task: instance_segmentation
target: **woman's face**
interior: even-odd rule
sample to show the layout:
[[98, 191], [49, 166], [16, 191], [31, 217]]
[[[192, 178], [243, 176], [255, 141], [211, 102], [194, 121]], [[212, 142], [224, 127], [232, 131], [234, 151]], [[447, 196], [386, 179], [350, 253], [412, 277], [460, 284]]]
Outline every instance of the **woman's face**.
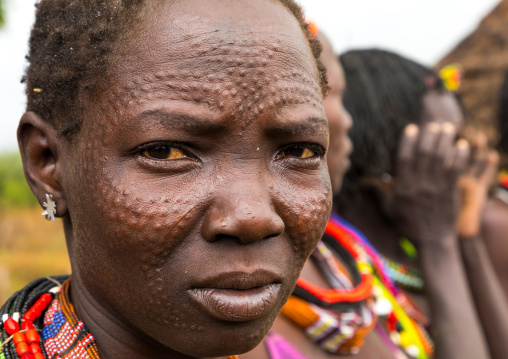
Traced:
[[330, 129], [330, 142], [327, 160], [334, 195], [339, 192], [342, 184], [342, 179], [350, 165], [349, 159], [352, 149], [352, 143], [348, 136], [348, 132], [352, 125], [352, 119], [350, 115], [343, 105], [343, 96], [346, 86], [344, 72], [335, 54], [331, 45], [324, 35], [320, 34], [319, 38], [323, 45], [323, 51], [321, 57], [323, 63], [327, 69], [327, 75], [330, 91], [324, 101], [324, 106]]
[[62, 160], [66, 176], [63, 180], [64, 194], [68, 203], [73, 236], [70, 242], [74, 281], [108, 311], [130, 326], [172, 350], [194, 356], [216, 356], [248, 351], [263, 338], [292, 290], [303, 264], [323, 232], [331, 207], [331, 192], [325, 156], [328, 145], [328, 130], [314, 58], [296, 20], [284, 7], [273, 1], [213, 1], [182, 0], [163, 5], [143, 15], [145, 20], [134, 39], [118, 47], [113, 61], [115, 74], [110, 88], [86, 102], [83, 125], [72, 146]]

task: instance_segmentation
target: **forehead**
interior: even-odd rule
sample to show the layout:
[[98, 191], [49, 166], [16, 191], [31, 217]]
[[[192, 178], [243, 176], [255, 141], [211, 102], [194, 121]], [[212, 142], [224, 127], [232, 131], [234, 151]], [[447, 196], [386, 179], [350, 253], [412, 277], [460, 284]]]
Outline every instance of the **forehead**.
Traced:
[[464, 126], [464, 120], [462, 111], [456, 98], [450, 93], [445, 93], [438, 91], [429, 91], [423, 98], [423, 113], [422, 120], [423, 124], [431, 121], [439, 123], [450, 122], [460, 129]]
[[229, 69], [284, 65], [304, 74], [317, 77], [317, 67], [307, 41], [297, 21], [288, 10], [276, 1], [270, 0], [249, 1], [241, 0], [182, 0], [170, 2], [163, 2], [160, 7], [151, 7], [142, 17], [140, 28], [133, 35], [127, 46], [120, 49], [121, 55], [120, 59], [128, 57], [128, 61], [122, 61], [121, 66], [129, 69], [136, 68], [139, 64], [155, 68], [161, 65], [170, 65], [174, 71], [205, 71], [211, 73]]
[[141, 18], [141, 24], [116, 51], [113, 56], [112, 66], [114, 95], [128, 105], [162, 99], [188, 102], [237, 117], [247, 117], [252, 121], [260, 112], [295, 105], [310, 105], [318, 111], [322, 100], [320, 85], [316, 63], [307, 40], [293, 15], [277, 1], [269, 0], [248, 1], [244, 0], [182, 0], [171, 2], [163, 2], [160, 7], [147, 8]]

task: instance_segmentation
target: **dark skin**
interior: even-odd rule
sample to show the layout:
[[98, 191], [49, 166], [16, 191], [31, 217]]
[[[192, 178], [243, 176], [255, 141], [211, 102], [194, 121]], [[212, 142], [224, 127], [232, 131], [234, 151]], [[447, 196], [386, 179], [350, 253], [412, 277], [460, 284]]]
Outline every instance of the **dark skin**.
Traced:
[[[495, 219], [498, 213], [502, 214], [502, 207], [496, 208], [498, 199], [488, 199], [488, 191], [495, 178], [497, 172], [499, 157], [496, 152], [488, 149], [486, 136], [480, 134], [475, 138], [472, 158], [467, 171], [460, 178], [460, 184], [462, 196], [462, 204], [457, 229], [460, 239], [460, 243], [465, 266], [469, 280], [470, 286], [485, 333], [492, 358], [506, 358], [508, 354], [508, 343], [503, 339], [508, 332], [508, 308], [502, 286], [502, 279], [496, 275], [496, 268], [499, 262], [495, 260], [504, 255], [503, 248], [492, 248], [494, 235], [502, 228], [496, 226], [496, 222], [487, 222], [491, 219]], [[483, 220], [484, 231], [479, 231]], [[491, 253], [489, 257], [488, 249]]]
[[[455, 226], [459, 201], [457, 177], [467, 165], [469, 146], [464, 140], [455, 141], [457, 130], [456, 126], [463, 121], [458, 105], [452, 103], [453, 96], [430, 92], [424, 99], [425, 109], [421, 122], [423, 127], [420, 132], [414, 124], [408, 127], [401, 142], [395, 179], [390, 185], [377, 180], [365, 180], [364, 201], [353, 205], [343, 216], [363, 231], [381, 253], [397, 261], [410, 266], [415, 266], [422, 271], [426, 284], [425, 295], [412, 296], [430, 317], [432, 325], [432, 332], [436, 347], [435, 358], [488, 358], [488, 351], [470, 292], [466, 269], [463, 264]], [[419, 263], [412, 263], [398, 246], [397, 239], [404, 235], [412, 239], [419, 251]]]
[[[333, 51], [332, 47], [328, 39], [321, 33], [317, 36], [323, 45], [321, 60], [326, 67], [330, 90], [329, 94], [323, 102], [330, 128], [330, 145], [327, 160], [334, 194], [340, 190], [343, 175], [349, 169], [349, 161], [348, 157], [352, 149], [351, 142], [347, 134], [352, 125], [352, 120], [350, 115], [344, 107], [342, 101], [342, 96], [346, 86], [343, 70]], [[281, 335], [293, 345], [297, 350], [308, 358], [319, 359], [326, 359], [337, 358], [337, 356], [326, 353], [317, 345], [310, 341], [302, 330], [282, 316], [278, 316], [271, 330]], [[368, 336], [360, 354], [356, 355], [341, 355], [340, 358], [363, 358], [392, 359], [391, 353], [378, 336], [373, 333]], [[307, 260], [301, 273], [301, 277], [314, 284], [324, 288], [330, 289], [329, 285], [313, 261]], [[242, 359], [270, 359], [269, 355], [263, 342], [252, 351], [246, 354], [242, 355]]]
[[318, 33], [318, 38], [323, 47], [323, 51], [321, 55], [321, 59], [327, 70], [327, 77], [330, 90], [323, 102], [330, 129], [330, 143], [327, 158], [328, 167], [332, 185], [332, 189], [334, 193], [338, 193], [342, 185], [342, 179], [350, 166], [349, 156], [352, 151], [352, 143], [348, 136], [348, 132], [353, 124], [351, 116], [345, 108], [343, 104], [343, 97], [346, 85], [343, 69], [338, 60], [328, 39], [322, 33]]
[[485, 206], [485, 210], [483, 214], [481, 232], [483, 238], [497, 275], [502, 287], [505, 298], [508, 302], [508, 270], [506, 254], [508, 251], [508, 242], [506, 239], [506, 234], [508, 230], [508, 224], [506, 220], [508, 213], [508, 205], [499, 198], [493, 197], [488, 200]]
[[[292, 290], [302, 266], [324, 230], [331, 207], [331, 190], [325, 157], [328, 141], [328, 128], [324, 114], [316, 65], [306, 40], [295, 19], [281, 5], [268, 0], [231, 2], [224, 0], [209, 2], [186, 0], [158, 6], [156, 12], [146, 11], [136, 35], [118, 44], [114, 56], [114, 80], [106, 91], [83, 99], [86, 104], [82, 128], [71, 143], [56, 135], [56, 131], [35, 113], [24, 114], [18, 133], [27, 179], [41, 203], [46, 192], [54, 195], [58, 216], [63, 218], [73, 272], [71, 298], [80, 319], [95, 337], [102, 358], [191, 358], [222, 357], [251, 350], [265, 335]], [[248, 301], [253, 293], [262, 297], [261, 304]]]

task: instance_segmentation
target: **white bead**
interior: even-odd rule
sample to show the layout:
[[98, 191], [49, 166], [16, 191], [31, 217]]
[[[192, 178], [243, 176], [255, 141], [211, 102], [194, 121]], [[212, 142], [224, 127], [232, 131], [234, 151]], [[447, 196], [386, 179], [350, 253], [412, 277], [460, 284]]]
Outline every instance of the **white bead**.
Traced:
[[61, 291], [61, 288], [58, 286], [57, 286], [53, 287], [53, 288], [49, 290], [49, 292], [55, 294]]
[[20, 317], [21, 317], [19, 312], [15, 312], [14, 314], [13, 312], [12, 319], [15, 321], [19, 323], [19, 321]]

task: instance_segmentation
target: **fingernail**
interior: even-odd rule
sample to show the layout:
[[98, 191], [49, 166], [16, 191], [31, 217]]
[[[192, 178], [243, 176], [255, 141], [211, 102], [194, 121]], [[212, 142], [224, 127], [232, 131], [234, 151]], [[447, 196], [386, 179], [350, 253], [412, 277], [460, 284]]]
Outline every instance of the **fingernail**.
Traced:
[[463, 139], [459, 139], [456, 144], [457, 148], [463, 150], [464, 150], [469, 148], [469, 144], [467, 140]]
[[446, 133], [451, 133], [455, 132], [456, 128], [454, 124], [450, 122], [444, 122], [442, 126], [442, 131]]
[[405, 130], [405, 134], [408, 136], [416, 136], [418, 133], [419, 129], [417, 125], [413, 124], [410, 124], [406, 126]]

